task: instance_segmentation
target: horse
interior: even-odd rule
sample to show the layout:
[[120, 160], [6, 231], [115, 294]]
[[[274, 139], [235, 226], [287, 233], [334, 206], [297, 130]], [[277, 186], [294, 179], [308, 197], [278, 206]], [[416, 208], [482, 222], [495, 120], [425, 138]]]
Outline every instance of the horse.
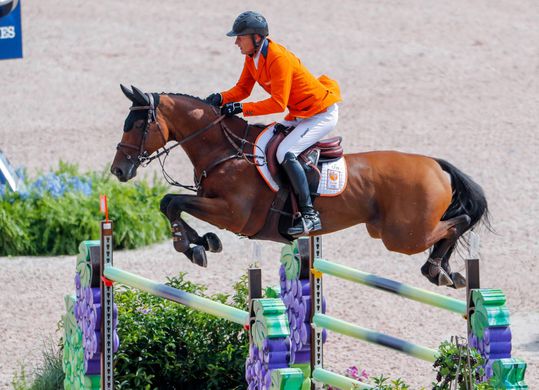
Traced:
[[[293, 238], [283, 236], [277, 229], [264, 237], [256, 236], [263, 228], [275, 201], [275, 192], [270, 189], [257, 170], [252, 147], [263, 127], [250, 124], [239, 116], [226, 117], [215, 107], [198, 98], [184, 94], [162, 93], [144, 93], [136, 87], [129, 88], [121, 85], [122, 92], [133, 103], [124, 123], [124, 131], [110, 170], [123, 183], [135, 177], [138, 168], [169, 152], [174, 147], [181, 146], [194, 167], [195, 194], [166, 194], [161, 201], [160, 209], [170, 222], [173, 233], [174, 249], [183, 253], [195, 264], [207, 266], [206, 251], [220, 252], [223, 246], [215, 233], [207, 233], [201, 237], [182, 217], [182, 211], [219, 228], [228, 230], [242, 236], [288, 242]], [[430, 250], [428, 259], [421, 268], [422, 274], [434, 285], [460, 288], [465, 286], [467, 280], [460, 273], [451, 271], [449, 259], [458, 243], [464, 241], [462, 235], [480, 223], [488, 224], [488, 204], [482, 188], [467, 175], [448, 162], [438, 158], [395, 151], [372, 151], [344, 155], [349, 180], [343, 192], [335, 197], [317, 197], [313, 204], [320, 214], [323, 229], [313, 235], [326, 234], [364, 223], [370, 236], [381, 240], [389, 251], [411, 255]], [[170, 140], [177, 142], [171, 147], [167, 146]]]

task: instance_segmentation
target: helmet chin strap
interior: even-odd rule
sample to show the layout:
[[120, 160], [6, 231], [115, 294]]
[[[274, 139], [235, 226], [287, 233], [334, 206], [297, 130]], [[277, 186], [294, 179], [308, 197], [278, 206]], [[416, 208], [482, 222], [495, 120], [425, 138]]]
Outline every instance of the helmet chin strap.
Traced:
[[248, 54], [249, 57], [253, 57], [257, 52], [259, 48], [263, 41], [261, 38], [259, 43], [256, 42], [255, 35], [257, 34], [251, 34], [251, 38], [253, 43], [253, 48], [254, 46], [253, 52], [250, 54]]

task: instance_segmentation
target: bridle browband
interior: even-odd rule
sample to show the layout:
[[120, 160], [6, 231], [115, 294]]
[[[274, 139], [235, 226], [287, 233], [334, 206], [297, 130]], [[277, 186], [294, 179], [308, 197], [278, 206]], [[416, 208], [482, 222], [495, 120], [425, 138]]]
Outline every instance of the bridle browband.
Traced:
[[[242, 138], [233, 133], [222, 120], [226, 117], [218, 113], [215, 107], [211, 106], [217, 117], [212, 122], [169, 147], [166, 147], [167, 141], [157, 119], [157, 114], [158, 104], [156, 107], [154, 96], [150, 93], [145, 93], [149, 100], [149, 105], [141, 106], [131, 106], [129, 111], [148, 110], [147, 120], [144, 127], [140, 145], [138, 147], [134, 145], [120, 142], [117, 146], [117, 150], [123, 152], [127, 160], [131, 161], [133, 157], [120, 148], [126, 148], [139, 151], [134, 164], [137, 166], [146, 166], [155, 159], [159, 160], [164, 177], [170, 185], [178, 186], [195, 192], [199, 190], [203, 179], [208, 176], [209, 172], [222, 163], [229, 160], [238, 158], [246, 160], [249, 164], [261, 166], [266, 164], [265, 154], [257, 155], [250, 153], [245, 153], [243, 150], [246, 144], [255, 145], [255, 144], [247, 140], [249, 126], [246, 121], [244, 137]], [[194, 178], [195, 186], [184, 185], [174, 180], [166, 171], [164, 166], [167, 157], [171, 150], [199, 136], [212, 128], [219, 123], [225, 136], [236, 152], [213, 162], [197, 176], [195, 171]], [[151, 155], [146, 151], [145, 146], [146, 139], [149, 132], [149, 127], [154, 121], [158, 128], [164, 143], [161, 151], [158, 150]], [[239, 140], [240, 146], [234, 140], [234, 139]], [[254, 161], [249, 161], [249, 156]], [[163, 161], [160, 157], [164, 155]], [[260, 158], [261, 162], [257, 162]], [[256, 148], [260, 149], [257, 145]]]

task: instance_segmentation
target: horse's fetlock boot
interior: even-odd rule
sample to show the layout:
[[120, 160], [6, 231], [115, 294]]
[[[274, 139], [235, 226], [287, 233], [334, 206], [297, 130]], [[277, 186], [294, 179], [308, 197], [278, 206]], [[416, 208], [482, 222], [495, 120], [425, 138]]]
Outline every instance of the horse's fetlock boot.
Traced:
[[173, 245], [176, 251], [184, 253], [189, 249], [190, 245], [185, 229], [181, 223], [172, 223], [171, 228], [172, 233]]
[[442, 264], [442, 259], [440, 258], [433, 259], [429, 258], [425, 264], [421, 267], [421, 271], [424, 276], [432, 283], [439, 286], [453, 286], [453, 281], [449, 274], [443, 269]]
[[427, 265], [427, 273], [428, 277], [432, 277], [433, 278], [438, 276], [441, 272], [445, 272], [442, 267], [441, 264], [443, 259], [439, 258], [435, 259], [429, 258], [426, 265]]

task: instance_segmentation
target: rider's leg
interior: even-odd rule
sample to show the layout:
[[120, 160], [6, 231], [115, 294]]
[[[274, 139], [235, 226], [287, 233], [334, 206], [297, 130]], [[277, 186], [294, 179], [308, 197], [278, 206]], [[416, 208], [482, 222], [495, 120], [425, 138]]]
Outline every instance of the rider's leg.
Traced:
[[327, 135], [335, 127], [338, 117], [338, 109], [337, 105], [333, 105], [324, 112], [294, 123], [296, 127], [282, 142], [277, 151], [277, 159], [282, 165], [290, 180], [292, 187], [298, 198], [299, 206], [302, 217], [296, 224], [288, 230], [288, 234], [294, 236], [305, 234], [311, 231], [320, 230], [321, 226], [320, 219], [318, 214], [313, 207], [307, 180], [304, 170], [300, 163], [296, 158], [301, 152]]
[[284, 121], [280, 123], [287, 125], [294, 125], [295, 127], [280, 144], [277, 150], [276, 155], [278, 162], [282, 164], [286, 153], [289, 152], [293, 153], [297, 156], [306, 149], [323, 138], [335, 128], [338, 120], [338, 107], [335, 103], [325, 111], [308, 118], [303, 119], [299, 118], [292, 122]]
[[294, 154], [289, 151], [286, 155], [282, 165], [290, 181], [294, 192], [298, 198], [299, 208], [301, 213], [301, 217], [295, 225], [288, 229], [288, 234], [295, 237], [300, 235], [307, 234], [312, 231], [321, 230], [321, 224], [319, 216], [313, 207], [307, 178], [303, 167]]

